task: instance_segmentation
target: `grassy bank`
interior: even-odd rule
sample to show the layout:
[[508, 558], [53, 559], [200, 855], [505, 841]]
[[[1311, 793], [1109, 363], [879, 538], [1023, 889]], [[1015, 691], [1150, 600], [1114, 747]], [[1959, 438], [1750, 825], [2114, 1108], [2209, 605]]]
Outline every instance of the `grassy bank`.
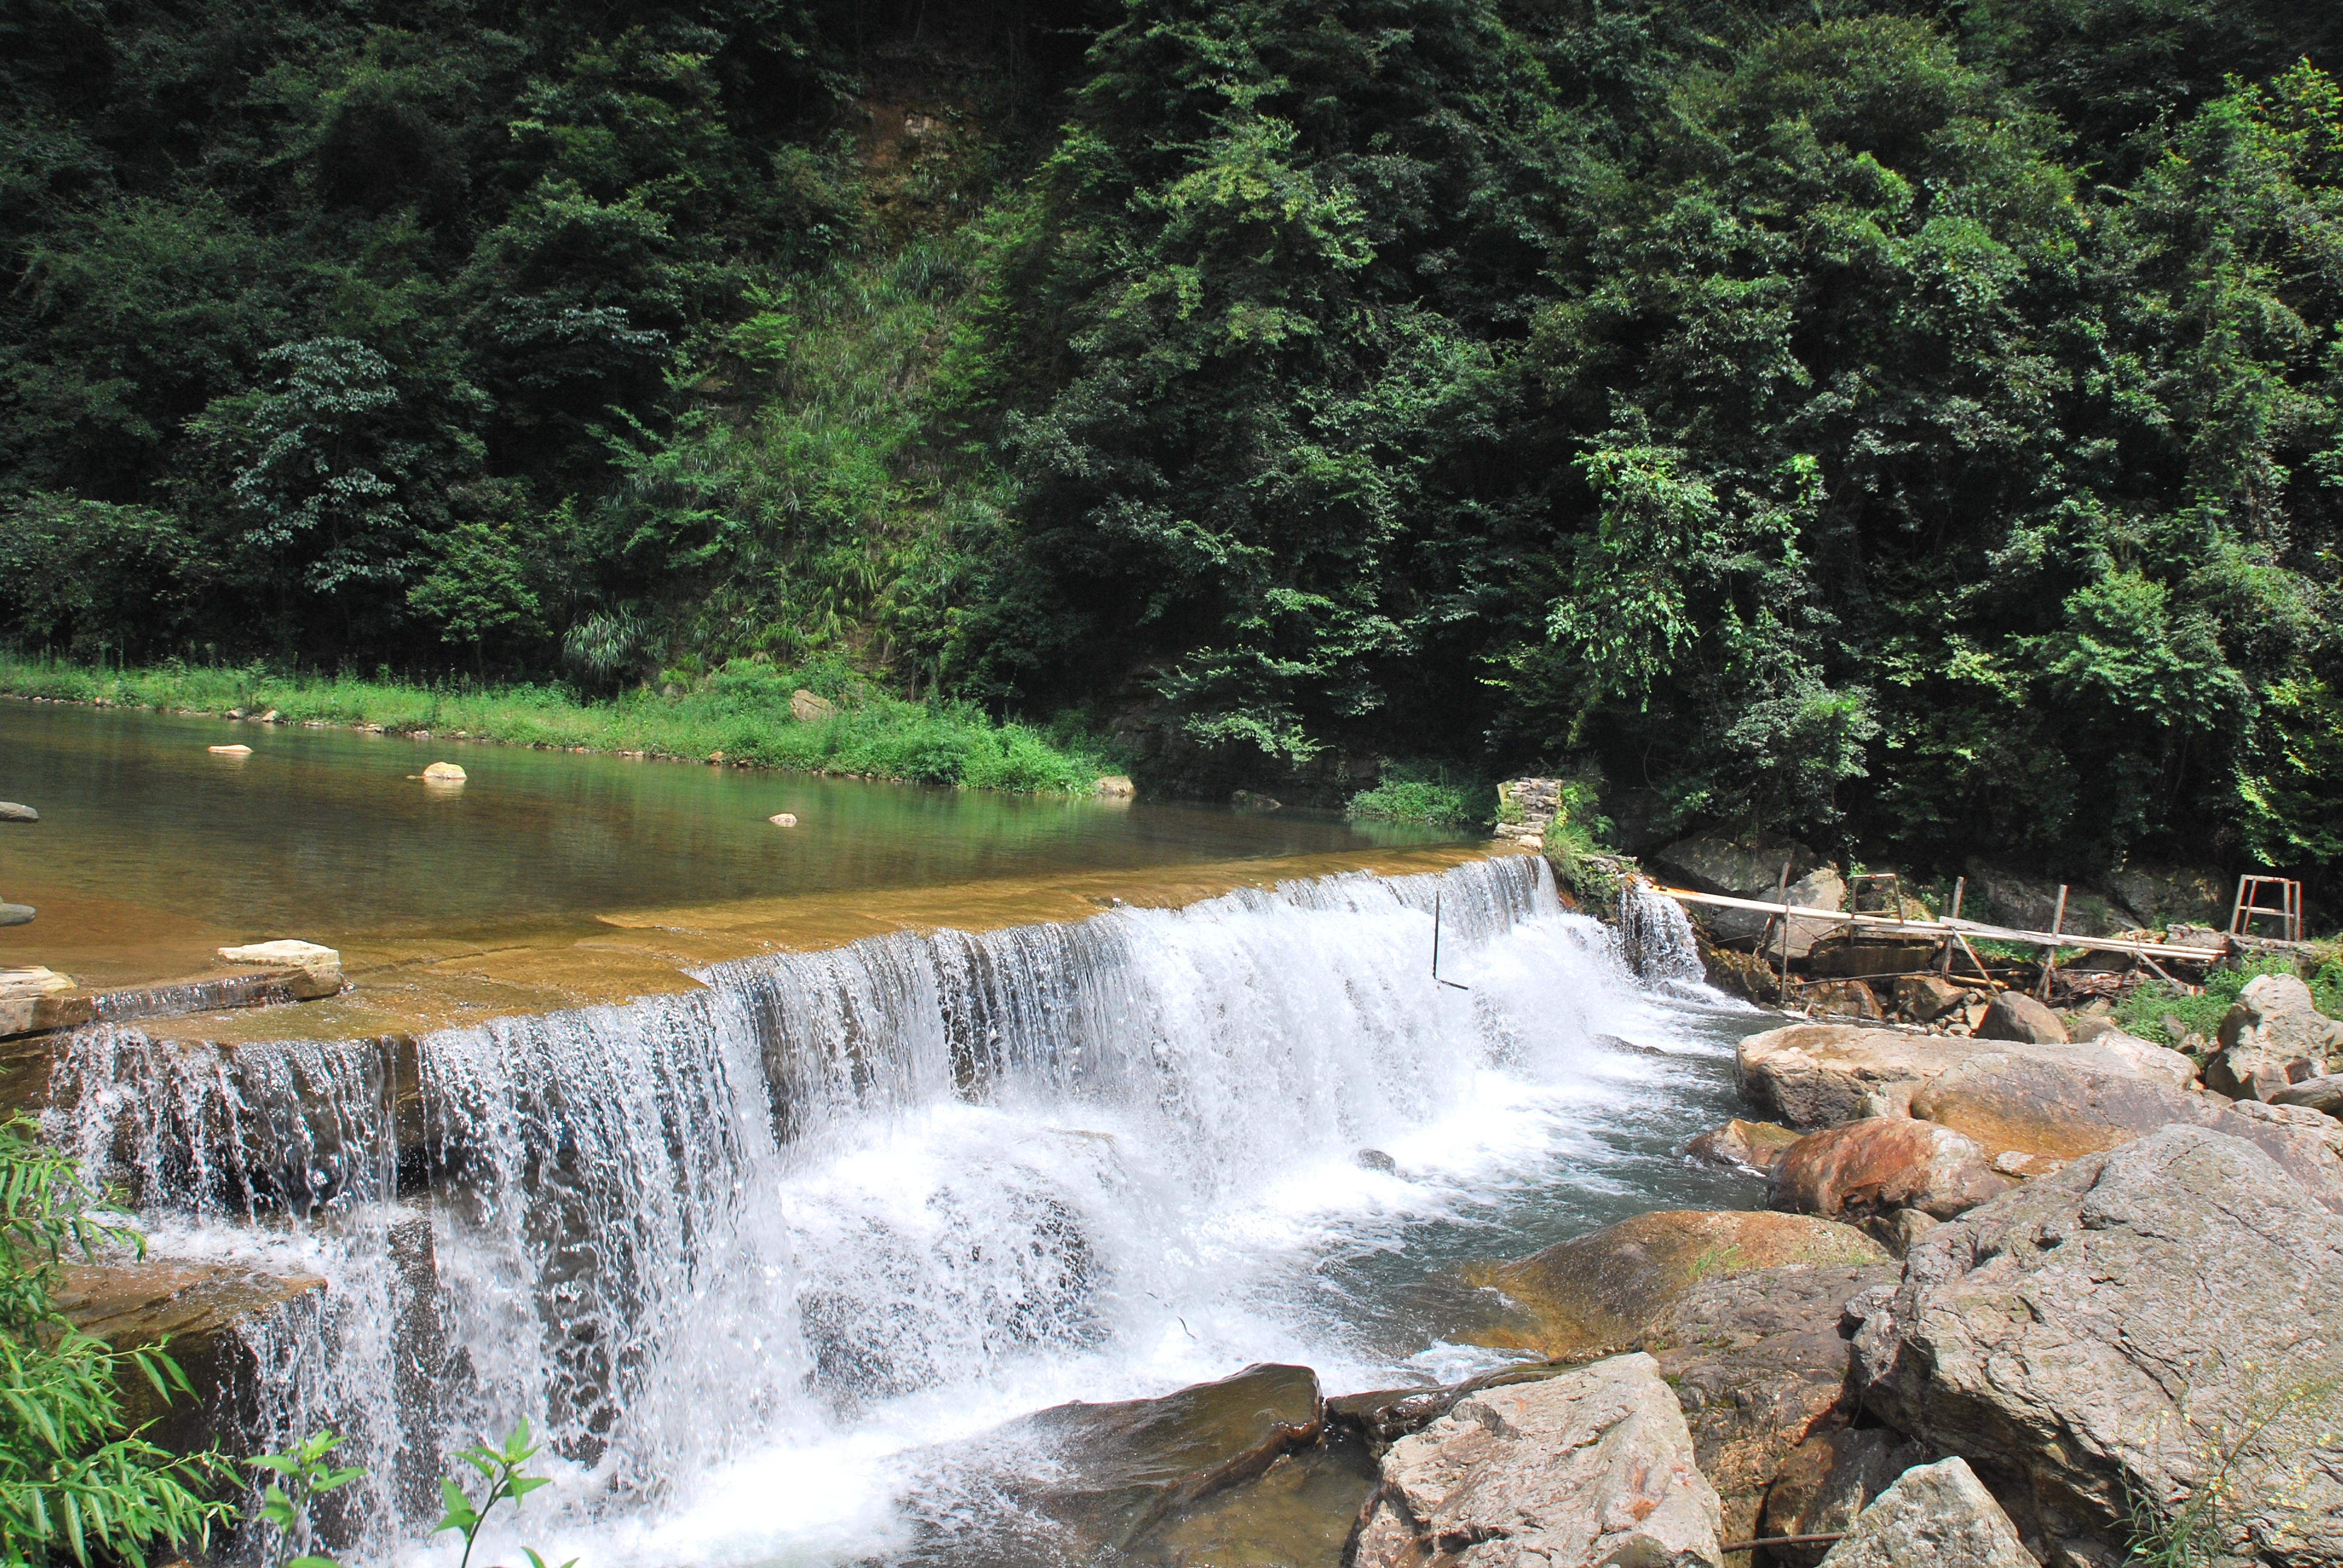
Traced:
[[[1033, 793], [1086, 793], [1114, 764], [1082, 738], [998, 722], [970, 704], [907, 702], [867, 686], [836, 665], [789, 670], [738, 661], [671, 697], [643, 690], [594, 703], [558, 687], [428, 688], [390, 681], [284, 674], [261, 668], [156, 668], [104, 671], [0, 655], [0, 694], [192, 713], [275, 712], [285, 721], [377, 726], [393, 732], [426, 730], [519, 744], [699, 759], [720, 750], [729, 761], [812, 772], [846, 774]], [[803, 723], [791, 718], [789, 698], [801, 686], [837, 704], [833, 716]]]

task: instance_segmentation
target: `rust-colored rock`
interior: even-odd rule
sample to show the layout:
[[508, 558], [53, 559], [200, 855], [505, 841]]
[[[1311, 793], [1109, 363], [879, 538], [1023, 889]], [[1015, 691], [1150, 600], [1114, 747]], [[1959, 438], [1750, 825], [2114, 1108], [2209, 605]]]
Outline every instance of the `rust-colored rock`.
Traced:
[[1812, 1133], [1783, 1152], [1774, 1167], [1769, 1206], [1795, 1213], [1859, 1220], [1896, 1209], [1914, 1208], [1940, 1220], [1951, 1218], [2007, 1190], [2014, 1183], [1989, 1168], [1987, 1156], [1976, 1141], [1949, 1127], [1906, 1117], [1869, 1118]]
[[[1921, 1449], [1885, 1429], [1835, 1428], [1810, 1436], [1785, 1457], [1766, 1493], [1759, 1535], [1790, 1536], [1846, 1533], [1865, 1508], [1898, 1476], [1925, 1457]], [[1815, 1568], [1828, 1551], [1828, 1543], [1804, 1546], [1766, 1547], [1769, 1568]]]
[[1625, 1342], [1674, 1304], [1694, 1285], [1712, 1277], [1789, 1264], [1847, 1266], [1885, 1262], [1885, 1252], [1853, 1227], [1806, 1216], [1761, 1211], [1658, 1211], [1638, 1216], [1480, 1273], [1475, 1282], [1496, 1287], [1528, 1310], [1535, 1325], [1527, 1337], [1551, 1356]]
[[1694, 1137], [1687, 1150], [1688, 1155], [1710, 1163], [1733, 1165], [1756, 1171], [1769, 1171], [1783, 1151], [1799, 1141], [1802, 1133], [1777, 1124], [1734, 1119], [1722, 1127]]
[[1995, 996], [1975, 1034], [1978, 1039], [2039, 1044], [2065, 1044], [2069, 1039], [2063, 1021], [2045, 1004], [2021, 992], [2005, 991]]

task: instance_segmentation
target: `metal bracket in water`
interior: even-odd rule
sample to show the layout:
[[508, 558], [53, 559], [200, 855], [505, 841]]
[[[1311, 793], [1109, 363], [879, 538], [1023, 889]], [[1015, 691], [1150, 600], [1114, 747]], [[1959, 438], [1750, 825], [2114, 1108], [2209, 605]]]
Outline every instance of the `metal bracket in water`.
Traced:
[[1472, 989], [1468, 986], [1443, 979], [1438, 971], [1441, 923], [1441, 894], [1435, 890], [1434, 927], [1432, 963], [1432, 975], [1438, 985], [1468, 991]]

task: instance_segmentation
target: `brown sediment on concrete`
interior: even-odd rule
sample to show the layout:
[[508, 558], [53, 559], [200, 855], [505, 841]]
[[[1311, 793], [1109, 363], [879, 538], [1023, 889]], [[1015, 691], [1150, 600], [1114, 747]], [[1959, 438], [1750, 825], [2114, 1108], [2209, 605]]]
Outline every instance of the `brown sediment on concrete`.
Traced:
[[[977, 931], [1088, 919], [1113, 907], [1174, 909], [1238, 890], [1359, 871], [1398, 877], [1436, 872], [1513, 849], [1479, 843], [1376, 849], [987, 880], [924, 888], [878, 888], [689, 907], [618, 911], [475, 932], [375, 941], [346, 938], [338, 945], [349, 987], [337, 996], [296, 1006], [210, 1009], [140, 1021], [137, 1029], [150, 1039], [219, 1043], [408, 1036], [510, 1016], [548, 1012], [699, 989], [690, 971], [764, 953], [830, 949], [874, 936], [950, 929]], [[11, 1048], [15, 1071], [0, 1060], [0, 1101], [21, 1104], [26, 1050]], [[217, 963], [167, 977], [171, 986], [220, 981], [233, 970]]]

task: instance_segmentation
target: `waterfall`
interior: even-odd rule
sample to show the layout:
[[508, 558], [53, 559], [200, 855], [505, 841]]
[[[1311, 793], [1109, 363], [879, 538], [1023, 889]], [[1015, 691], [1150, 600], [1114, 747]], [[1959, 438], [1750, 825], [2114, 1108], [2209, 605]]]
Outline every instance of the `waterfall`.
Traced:
[[1615, 930], [1623, 961], [1644, 982], [1659, 986], [1698, 987], [1705, 984], [1705, 971], [1692, 923], [1680, 904], [1637, 880], [1624, 882], [1618, 896]]
[[[1653, 1070], [1610, 1063], [1596, 1042], [1659, 1027], [1630, 970], [1672, 983], [1699, 977], [1681, 914], [1665, 900], [1624, 905], [1620, 935], [1562, 910], [1544, 860], [1523, 855], [1399, 880], [1356, 874], [1233, 894], [1173, 911], [1117, 909], [1076, 924], [890, 937], [711, 967], [700, 992], [436, 1032], [404, 1060], [384, 1042], [178, 1049], [106, 1028], [78, 1037], [59, 1070], [53, 1132], [131, 1186], [158, 1246], [327, 1278], [317, 1316], [255, 1326], [265, 1443], [331, 1422], [373, 1475], [346, 1513], [348, 1560], [393, 1561], [430, 1521], [427, 1483], [463, 1444], [528, 1419], [558, 1484], [532, 1499], [522, 1539], [591, 1546], [596, 1563], [697, 1561], [775, 1506], [776, 1474], [798, 1476], [795, 1516], [834, 1509], [838, 1550], [857, 1560], [896, 1527], [829, 1470], [847, 1452], [984, 1426], [1056, 1398], [1122, 1397], [1272, 1356], [1379, 1359], [1340, 1310], [1310, 1295], [1315, 1214], [1335, 1201], [1403, 1219], [1448, 1162], [1513, 1158], [1547, 1136], [1525, 1105], [1584, 1093], [1592, 1074]], [[1466, 1149], [1457, 1129], [1483, 1122], [1530, 1129]], [[1443, 988], [1429, 975], [1434, 895], [1442, 918]], [[1411, 1178], [1361, 1168], [1367, 1147]]]

